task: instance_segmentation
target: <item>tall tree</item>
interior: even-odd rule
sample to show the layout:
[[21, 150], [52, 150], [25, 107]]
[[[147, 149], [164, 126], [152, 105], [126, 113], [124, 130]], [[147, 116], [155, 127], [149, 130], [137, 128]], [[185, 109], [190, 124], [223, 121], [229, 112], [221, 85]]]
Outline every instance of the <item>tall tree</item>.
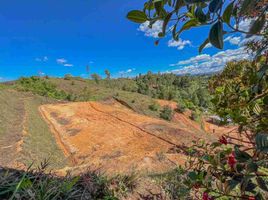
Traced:
[[110, 80], [111, 76], [110, 72], [107, 68], [105, 71], [107, 81], [108, 80]]
[[101, 79], [101, 77], [96, 73], [92, 74], [91, 73], [91, 77], [98, 85]]

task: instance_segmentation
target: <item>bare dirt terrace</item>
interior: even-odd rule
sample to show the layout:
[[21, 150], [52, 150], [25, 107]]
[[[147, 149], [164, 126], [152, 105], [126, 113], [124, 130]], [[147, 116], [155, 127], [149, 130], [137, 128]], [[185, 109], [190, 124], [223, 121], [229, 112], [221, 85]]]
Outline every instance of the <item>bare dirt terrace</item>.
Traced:
[[165, 171], [173, 167], [177, 164], [184, 162], [185, 156], [179, 153], [174, 154], [171, 150], [176, 146], [181, 146], [190, 144], [192, 140], [200, 138], [208, 140], [214, 140], [213, 136], [200, 132], [192, 132], [186, 127], [181, 126], [178, 124], [138, 114], [131, 110], [115, 102], [111, 101], [109, 102], [93, 102], [71, 103], [43, 105], [39, 108], [42, 115], [49, 125], [56, 138], [58, 144], [66, 156], [71, 162], [73, 167], [80, 171], [89, 167], [100, 168], [104, 170], [108, 173], [125, 173], [133, 170], [143, 172], [156, 172]]

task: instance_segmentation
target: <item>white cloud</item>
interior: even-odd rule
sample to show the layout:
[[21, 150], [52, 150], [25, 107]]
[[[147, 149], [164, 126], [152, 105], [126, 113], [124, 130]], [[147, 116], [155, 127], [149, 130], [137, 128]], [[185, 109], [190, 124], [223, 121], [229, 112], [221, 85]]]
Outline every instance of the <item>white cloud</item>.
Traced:
[[172, 39], [168, 41], [168, 47], [177, 47], [178, 51], [179, 50], [185, 49], [183, 48], [187, 45], [191, 45], [191, 42], [188, 40], [182, 40], [180, 37], [178, 41], [176, 41]]
[[44, 62], [48, 61], [48, 57], [46, 56], [42, 57], [39, 57], [35, 59], [35, 61], [40, 62]]
[[254, 20], [255, 19], [250, 18], [252, 19], [245, 19], [239, 22], [238, 27], [239, 30], [247, 32], [247, 30], [248, 32], [250, 28], [252, 23]]
[[240, 43], [240, 46], [242, 46], [248, 43], [249, 42], [262, 40], [261, 39], [264, 37], [255, 35], [253, 36], [246, 38], [248, 37], [244, 37]]
[[145, 36], [149, 37], [158, 38], [158, 32], [159, 34], [162, 30], [163, 21], [159, 21], [161, 20], [157, 21], [152, 25], [152, 28], [149, 27], [149, 21], [147, 21], [139, 26], [138, 31], [144, 32]]
[[187, 60], [181, 61], [175, 64], [171, 64], [170, 66], [179, 66], [179, 68], [177, 69], [171, 70], [167, 72], [171, 73], [170, 72], [178, 74], [188, 74], [186, 73], [195, 74], [200, 74], [216, 72], [220, 71], [223, 69], [227, 62], [233, 61], [237, 60], [235, 61], [246, 59], [251, 59], [252, 55], [246, 51], [244, 47], [241, 47], [237, 49], [230, 49], [223, 51], [221, 51], [211, 56], [207, 54], [202, 54], [191, 58]]
[[128, 69], [124, 71], [120, 71], [119, 74], [121, 75], [125, 75], [130, 73], [136, 70], [135, 68], [132, 68]]
[[41, 76], [45, 76], [45, 73], [41, 71], [38, 71], [38, 75]]
[[170, 66], [186, 65], [189, 64], [196, 64], [196, 63], [205, 61], [210, 59], [210, 55], [206, 54], [200, 54], [202, 55], [198, 55], [187, 60], [179, 61], [179, 62], [175, 64], [171, 64]]
[[67, 63], [62, 66], [69, 67], [73, 67], [73, 64], [69, 64]]
[[65, 58], [60, 58], [56, 60], [57, 63], [66, 67], [73, 67], [73, 64], [69, 63], [68, 62]]
[[229, 42], [231, 44], [235, 45], [239, 45], [241, 41], [241, 37], [239, 36], [235, 37], [229, 36], [223, 40], [225, 41], [223, 42]]
[[67, 61], [67, 60], [63, 58], [60, 58], [56, 60], [57, 63], [62, 65], [68, 62]]

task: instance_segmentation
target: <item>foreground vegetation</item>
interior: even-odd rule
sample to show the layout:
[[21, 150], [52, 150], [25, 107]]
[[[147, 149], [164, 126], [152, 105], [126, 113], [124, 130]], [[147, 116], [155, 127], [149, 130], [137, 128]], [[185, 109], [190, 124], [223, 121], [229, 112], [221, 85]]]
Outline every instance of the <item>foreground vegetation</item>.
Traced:
[[41, 166], [35, 169], [30, 168], [26, 171], [21, 171], [17, 170], [0, 168], [0, 199], [30, 199], [34, 200], [57, 199], [91, 199], [112, 200], [116, 200], [125, 196], [136, 188], [136, 180], [137, 178], [135, 174], [125, 175], [120, 175], [109, 178], [97, 171], [89, 171], [86, 173], [79, 176], [73, 176], [59, 177], [52, 173], [48, 173], [46, 169], [48, 166], [48, 162], [46, 161], [41, 164]]
[[[167, 37], [171, 31], [173, 40], [178, 41], [182, 32], [195, 27], [210, 26], [210, 30], [207, 37], [199, 48], [199, 53], [209, 43], [213, 46], [219, 49], [223, 49], [224, 45], [224, 36], [242, 33], [248, 38], [252, 36], [259, 36], [259, 39], [254, 38], [246, 42], [244, 48], [253, 55], [252, 61], [247, 61], [235, 63], [229, 63], [222, 73], [212, 78], [210, 82], [210, 91], [213, 96], [212, 101], [215, 107], [215, 112], [222, 118], [226, 124], [229, 119], [239, 126], [240, 137], [232, 137], [228, 135], [223, 135], [218, 142], [210, 144], [205, 141], [196, 141], [188, 151], [189, 159], [186, 165], [187, 177], [183, 178], [184, 182], [188, 189], [192, 192], [192, 196], [196, 199], [210, 200], [215, 199], [245, 199], [252, 200], [267, 199], [268, 185], [268, 76], [268, 33], [267, 12], [268, 6], [267, 1], [263, 0], [258, 1], [252, 0], [236, 0], [228, 1], [214, 0], [210, 1], [196, 0], [159, 0], [153, 1], [149, 0], [144, 3], [144, 7], [140, 10], [135, 10], [131, 11], [127, 14], [128, 19], [136, 23], [140, 23], [149, 22], [149, 29], [156, 21], [162, 21], [162, 30], [158, 33], [159, 39], [154, 43], [157, 45], [160, 39], [167, 35]], [[240, 26], [246, 20], [251, 21], [247, 30], [241, 28]]]

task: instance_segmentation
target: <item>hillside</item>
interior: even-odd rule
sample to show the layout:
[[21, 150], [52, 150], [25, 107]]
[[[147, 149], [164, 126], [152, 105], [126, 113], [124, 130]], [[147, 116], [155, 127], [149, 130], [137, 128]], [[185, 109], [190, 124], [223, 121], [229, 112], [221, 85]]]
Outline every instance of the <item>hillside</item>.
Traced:
[[[159, 186], [151, 183], [156, 178], [149, 178], [148, 175], [156, 174], [165, 177], [165, 172], [170, 172], [178, 166], [183, 164], [186, 158], [185, 153], [192, 140], [204, 139], [206, 141], [215, 141], [223, 132], [231, 130], [227, 127], [219, 127], [209, 123], [202, 117], [196, 120], [191, 119], [191, 110], [187, 109], [183, 112], [178, 112], [177, 103], [173, 101], [155, 99], [148, 95], [124, 90], [117, 87], [111, 87], [115, 80], [108, 81], [104, 79], [98, 84], [92, 80], [87, 80], [79, 78], [64, 79], [54, 78], [24, 78], [8, 84], [1, 85], [0, 94], [0, 107], [2, 111], [0, 117], [0, 165], [3, 167], [26, 170], [32, 163], [34, 168], [49, 160], [45, 171], [49, 172], [51, 170], [58, 175], [63, 176], [70, 172], [74, 175], [87, 172], [89, 169], [94, 171], [99, 169], [111, 178], [117, 174], [128, 174], [134, 172], [143, 177], [139, 184], [147, 184], [149, 189]], [[172, 117], [170, 121], [161, 118], [161, 114], [166, 106], [172, 110]], [[131, 79], [125, 79], [124, 84], [129, 82], [134, 83]], [[158, 187], [157, 191], [162, 191]], [[134, 191], [133, 195], [138, 195]]]
[[[44, 159], [49, 158], [52, 164], [52, 168], [63, 166], [65, 162], [72, 163], [62, 155], [67, 153], [62, 152], [52, 133], [55, 128], [51, 129], [51, 125], [59, 127], [60, 131], [56, 130], [62, 134], [70, 129], [77, 134], [81, 132], [79, 126], [85, 126], [85, 130], [97, 131], [98, 123], [101, 125], [114, 116], [107, 113], [100, 117], [92, 127], [75, 121], [74, 125], [67, 120], [68, 116], [64, 111], [63, 107], [75, 113], [71, 121], [82, 120], [97, 114], [91, 105], [95, 101], [99, 102], [100, 110], [109, 108], [111, 113], [121, 118], [115, 120], [128, 120], [121, 125], [116, 122], [111, 122], [119, 126], [118, 131], [132, 132], [119, 128], [131, 124], [135, 124], [136, 128], [141, 129], [142, 133], [148, 132], [152, 135], [158, 136], [177, 146], [182, 146], [196, 139], [204, 139], [208, 140], [213, 139], [212, 128], [217, 134], [217, 128], [221, 129], [221, 135], [224, 130], [228, 131], [228, 128], [221, 128], [207, 122], [203, 118], [200, 122], [191, 120], [191, 111], [187, 111], [183, 113], [176, 112], [177, 107], [177, 103], [170, 101], [154, 99], [147, 95], [126, 91], [119, 89], [107, 87], [107, 80], [97, 84], [91, 80], [72, 78], [69, 80], [54, 78], [34, 80], [34, 87], [27, 79], [21, 83], [19, 82], [3, 87], [0, 92], [2, 111], [1, 130], [1, 141], [6, 144], [0, 149], [3, 155], [11, 147], [16, 146], [16, 154], [8, 156], [13, 163], [3, 160], [0, 164], [8, 166], [21, 165], [28, 166], [33, 161], [39, 163]], [[171, 122], [160, 119], [161, 110], [164, 106], [168, 106], [174, 110]], [[115, 125], [110, 125], [112, 127], [100, 129], [98, 134], [104, 134]], [[56, 114], [63, 115], [62, 121], [67, 123], [62, 124], [56, 120]], [[89, 102], [89, 104], [78, 104], [66, 103], [70, 101], [81, 102]], [[49, 92], [45, 94], [41, 89], [44, 85], [49, 88]], [[152, 104], [160, 105], [156, 110], [149, 109]], [[8, 119], [13, 119], [11, 124]], [[50, 111], [53, 107], [56, 111]], [[43, 97], [37, 94], [48, 96]], [[40, 84], [39, 88], [35, 86]], [[131, 118], [132, 115], [137, 117]], [[22, 163], [18, 164], [21, 159]], [[85, 137], [93, 137], [89, 135]], [[129, 81], [126, 78], [125, 82]], [[115, 82], [112, 79], [111, 83]], [[213, 126], [213, 128], [208, 127]]]

